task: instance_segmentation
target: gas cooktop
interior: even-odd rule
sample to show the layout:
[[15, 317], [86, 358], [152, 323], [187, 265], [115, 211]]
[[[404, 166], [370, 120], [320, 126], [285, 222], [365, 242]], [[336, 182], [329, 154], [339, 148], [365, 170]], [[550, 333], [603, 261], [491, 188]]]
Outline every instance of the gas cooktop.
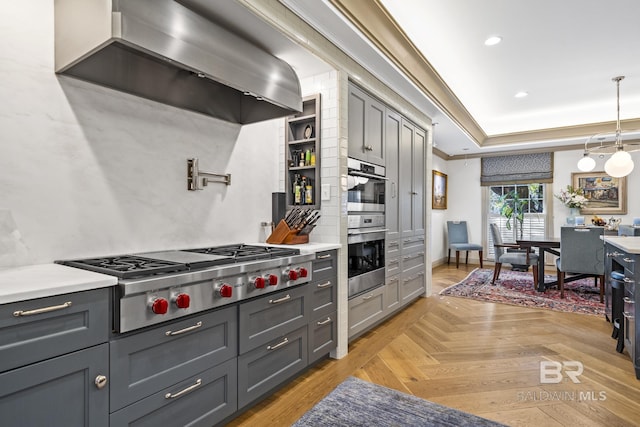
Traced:
[[101, 257], [84, 259], [55, 261], [56, 263], [110, 275], [123, 279], [146, 277], [160, 274], [184, 271], [192, 271], [216, 266], [297, 255], [300, 253], [299, 249], [239, 244], [192, 249], [154, 252], [126, 255]]

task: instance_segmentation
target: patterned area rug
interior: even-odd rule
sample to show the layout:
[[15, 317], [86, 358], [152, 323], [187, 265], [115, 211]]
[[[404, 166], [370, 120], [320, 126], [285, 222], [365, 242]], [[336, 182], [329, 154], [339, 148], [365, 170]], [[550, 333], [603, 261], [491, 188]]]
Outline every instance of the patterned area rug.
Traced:
[[[594, 286], [594, 278], [587, 278], [574, 281], [565, 284], [565, 298], [561, 300], [559, 288], [555, 287], [549, 289], [545, 292], [539, 292], [534, 289], [532, 273], [503, 270], [495, 285], [490, 285], [494, 270], [486, 269], [475, 269], [463, 281], [441, 291], [440, 295], [461, 297], [484, 301], [509, 304], [534, 308], [542, 308], [565, 312], [580, 313], [600, 316], [604, 315], [604, 304], [600, 303], [599, 294], [599, 287]], [[545, 275], [545, 281], [553, 281], [557, 277], [550, 275]]]
[[296, 422], [292, 427], [323, 426], [365, 427], [378, 426], [477, 426], [505, 426], [502, 424], [418, 398], [412, 395], [406, 394], [358, 379], [354, 377], [349, 377]]

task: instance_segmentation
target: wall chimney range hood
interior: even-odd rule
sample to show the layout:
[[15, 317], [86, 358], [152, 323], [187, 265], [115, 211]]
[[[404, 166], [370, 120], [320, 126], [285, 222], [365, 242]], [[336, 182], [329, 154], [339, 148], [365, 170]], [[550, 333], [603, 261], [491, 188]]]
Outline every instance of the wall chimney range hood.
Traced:
[[177, 107], [201, 113], [234, 123], [245, 124], [286, 116], [302, 111], [301, 89], [298, 77], [290, 65], [174, 0], [55, 0], [55, 68], [56, 72]]

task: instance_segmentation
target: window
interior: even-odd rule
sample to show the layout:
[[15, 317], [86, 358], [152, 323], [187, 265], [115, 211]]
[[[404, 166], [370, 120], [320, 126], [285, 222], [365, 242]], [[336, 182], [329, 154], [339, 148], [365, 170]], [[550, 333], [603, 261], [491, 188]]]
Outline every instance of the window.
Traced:
[[522, 238], [538, 237], [542, 238], [546, 236], [547, 218], [546, 199], [547, 189], [545, 184], [537, 183], [496, 185], [487, 187], [486, 198], [488, 208], [486, 225], [487, 245], [487, 255], [488, 259], [494, 259], [493, 241], [489, 229], [489, 224], [494, 223], [498, 225], [503, 241], [508, 242], [513, 242], [520, 237], [520, 225], [517, 220], [517, 231], [512, 217], [507, 225], [508, 220], [503, 214], [503, 205], [513, 209], [516, 204], [522, 205], [523, 218], [522, 227]]

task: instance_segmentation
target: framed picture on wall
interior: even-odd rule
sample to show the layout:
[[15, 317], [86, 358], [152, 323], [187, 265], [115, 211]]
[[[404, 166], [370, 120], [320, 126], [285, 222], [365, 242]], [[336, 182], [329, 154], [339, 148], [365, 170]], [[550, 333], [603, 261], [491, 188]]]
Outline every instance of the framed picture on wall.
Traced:
[[627, 214], [626, 177], [618, 178], [611, 177], [603, 171], [588, 172], [572, 173], [572, 187], [582, 189], [584, 195], [588, 200], [586, 207], [580, 210], [582, 214], [594, 214], [598, 215], [619, 214]]
[[441, 172], [432, 169], [432, 209], [447, 209], [447, 175]]

